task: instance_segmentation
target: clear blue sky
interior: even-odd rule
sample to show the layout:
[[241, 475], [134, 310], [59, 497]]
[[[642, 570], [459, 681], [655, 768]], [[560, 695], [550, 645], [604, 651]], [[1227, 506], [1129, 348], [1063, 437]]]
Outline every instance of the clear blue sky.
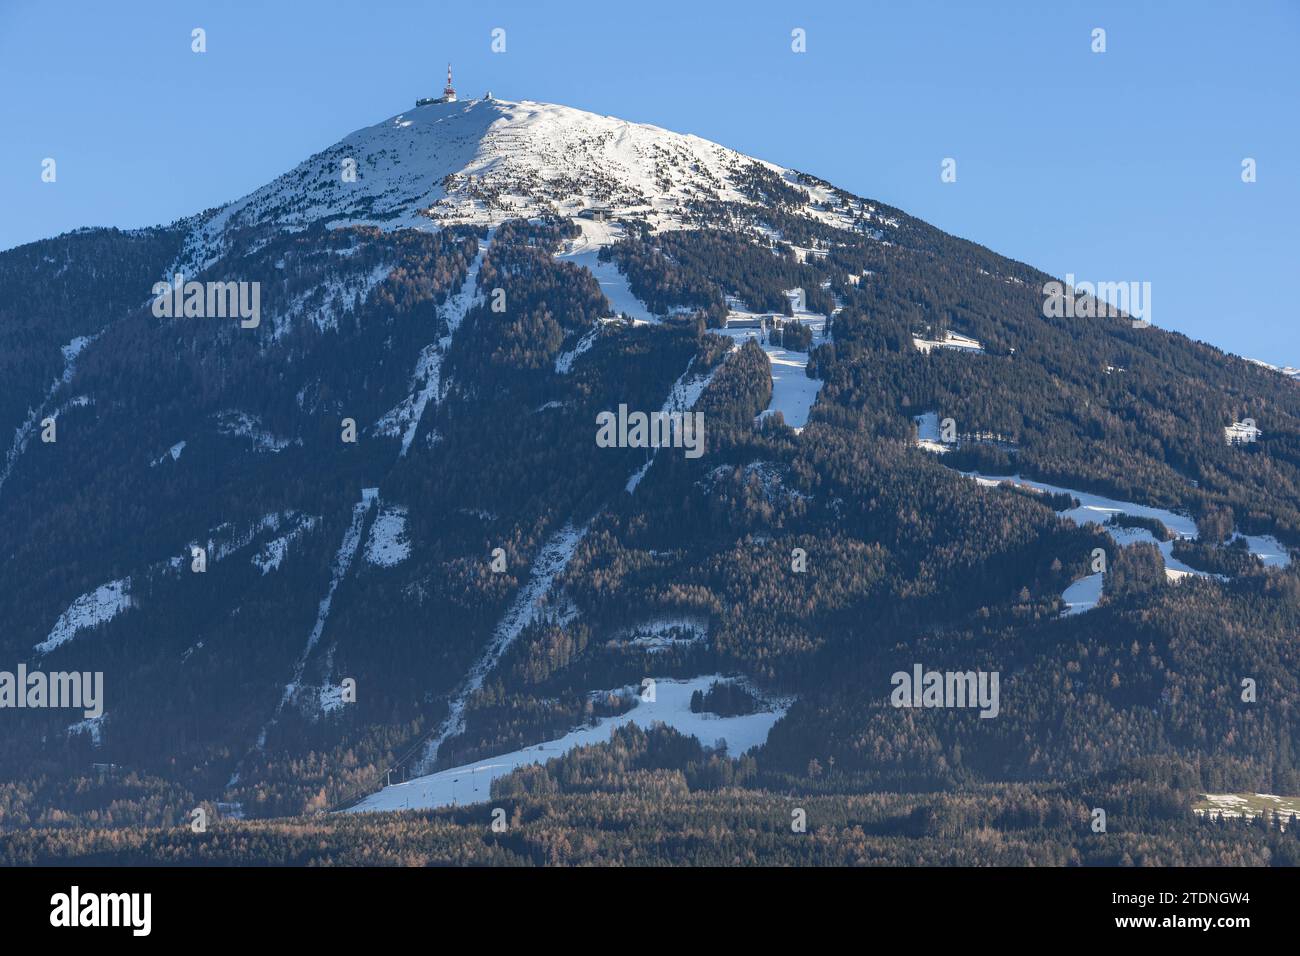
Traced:
[[[697, 134], [761, 158], [808, 171], [1060, 276], [1151, 283], [1154, 322], [1247, 355], [1300, 366], [1300, 333], [1291, 289], [1300, 261], [1300, 2], [1254, 2], [898, 2], [545, 2], [249, 2], [0, 0], [0, 249], [84, 225], [136, 226], [160, 223], [239, 197], [354, 129], [380, 121], [441, 87], [446, 61], [453, 61], [461, 94], [552, 101]], [[1258, 160], [1258, 183], [1242, 184], [1239, 165], [1247, 155]], [[42, 158], [58, 160], [58, 183], [40, 182]], [[208, 53], [191, 53], [190, 30], [207, 29]], [[1107, 53], [1089, 52], [1093, 27], [1107, 29]], [[940, 162], [955, 157], [959, 181], [940, 183]], [[790, 32], [807, 30], [807, 53], [791, 53]], [[492, 28], [506, 29], [506, 53], [490, 52]]]

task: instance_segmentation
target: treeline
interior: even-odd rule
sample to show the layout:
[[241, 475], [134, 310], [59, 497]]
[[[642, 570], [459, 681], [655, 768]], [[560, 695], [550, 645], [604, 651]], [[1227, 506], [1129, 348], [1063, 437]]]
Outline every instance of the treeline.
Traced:
[[[616, 731], [611, 741], [496, 780], [491, 803], [437, 810], [244, 822], [223, 820], [197, 835], [184, 826], [154, 829], [38, 829], [0, 835], [0, 863], [7, 865], [165, 864], [244, 865], [687, 865], [1284, 866], [1300, 863], [1300, 828], [1263, 821], [1223, 821], [1191, 815], [1192, 790], [1171, 787], [1188, 773], [1179, 765], [1139, 768], [1137, 772], [1072, 788], [1009, 785], [974, 787], [946, 793], [849, 793], [836, 791], [837, 769], [824, 771], [810, 790], [756, 789], [753, 762], [708, 754], [694, 741], [663, 728], [646, 732], [632, 726]], [[1107, 832], [1092, 832], [1092, 808], [1107, 808]], [[496, 808], [505, 810], [505, 830], [487, 826]]]

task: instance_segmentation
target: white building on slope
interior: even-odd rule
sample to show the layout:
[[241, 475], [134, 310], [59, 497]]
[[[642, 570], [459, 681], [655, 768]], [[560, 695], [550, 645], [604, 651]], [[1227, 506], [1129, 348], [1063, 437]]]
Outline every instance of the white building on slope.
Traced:
[[921, 352], [928, 354], [935, 348], [954, 349], [952, 350], [983, 352], [983, 345], [976, 339], [953, 332], [949, 330], [945, 330], [942, 337], [937, 339], [926, 339], [914, 334], [913, 339], [914, 344]]
[[1230, 444], [1238, 444], [1256, 441], [1261, 433], [1257, 427], [1253, 418], [1247, 418], [1224, 428], [1226, 441]]

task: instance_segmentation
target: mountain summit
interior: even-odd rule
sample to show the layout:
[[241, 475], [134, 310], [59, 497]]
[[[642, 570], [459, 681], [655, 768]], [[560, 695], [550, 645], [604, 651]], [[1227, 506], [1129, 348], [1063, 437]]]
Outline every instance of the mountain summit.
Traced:
[[[221, 237], [229, 231], [270, 225], [296, 229], [313, 222], [427, 229], [456, 224], [495, 225], [512, 218], [528, 218], [544, 213], [575, 215], [587, 208], [618, 214], [635, 212], [656, 226], [674, 223], [691, 200], [746, 201], [735, 180], [753, 159], [704, 139], [554, 104], [478, 99], [420, 106], [353, 133], [249, 195], [222, 208], [201, 224], [196, 239], [206, 262], [221, 246]], [[780, 175], [786, 170], [763, 164]]]

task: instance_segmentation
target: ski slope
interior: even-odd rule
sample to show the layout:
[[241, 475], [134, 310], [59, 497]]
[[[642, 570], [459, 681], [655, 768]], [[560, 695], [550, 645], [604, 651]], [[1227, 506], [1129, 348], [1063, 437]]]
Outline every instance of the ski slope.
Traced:
[[647, 729], [658, 721], [711, 747], [725, 740], [729, 755], [736, 756], [764, 743], [772, 727], [785, 713], [790, 703], [781, 701], [768, 704], [771, 709], [743, 716], [727, 717], [690, 712], [690, 699], [695, 690], [703, 692], [722, 676], [710, 675], [684, 680], [656, 680], [654, 702], [643, 701], [629, 687], [621, 691], [636, 701], [634, 708], [624, 714], [600, 719], [594, 725], [575, 729], [561, 738], [388, 786], [352, 807], [349, 812], [434, 808], [448, 805], [481, 803], [489, 799], [492, 781], [524, 766], [541, 763], [575, 749], [607, 741], [614, 729], [631, 723]]

